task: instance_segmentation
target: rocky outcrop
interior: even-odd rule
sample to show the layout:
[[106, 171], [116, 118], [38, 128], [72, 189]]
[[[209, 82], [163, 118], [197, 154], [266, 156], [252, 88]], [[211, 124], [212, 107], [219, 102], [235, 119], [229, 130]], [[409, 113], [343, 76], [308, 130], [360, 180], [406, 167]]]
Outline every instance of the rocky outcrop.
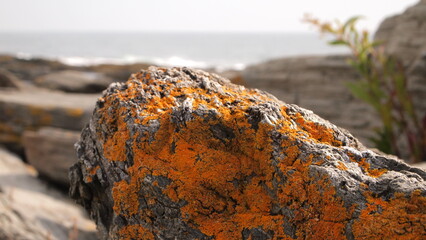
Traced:
[[25, 155], [28, 162], [30, 164], [43, 176], [56, 183], [61, 185], [68, 186], [69, 182], [68, 177], [68, 171], [70, 166], [77, 162], [77, 157], [74, 149], [74, 145], [78, 140], [81, 132], [49, 127], [44, 127], [36, 131], [25, 131], [23, 134], [23, 146], [25, 150]]
[[108, 87], [109, 84], [112, 83], [112, 79], [107, 77], [102, 74], [94, 72], [79, 71], [71, 70], [64, 70], [66, 71], [55, 72], [40, 76], [41, 77], [36, 78], [34, 82], [37, 86], [47, 88], [53, 90], [58, 90], [66, 92], [85, 93], [92, 93], [101, 92]]
[[381, 24], [375, 34], [375, 39], [385, 43], [387, 53], [398, 57], [407, 67], [412, 66], [414, 62], [421, 56], [426, 54], [426, 0], [421, 0], [420, 2], [404, 11], [404, 13], [387, 18]]
[[0, 149], [0, 239], [9, 240], [22, 240], [26, 239], [37, 240], [62, 240], [66, 239], [75, 240], [89, 240], [96, 239], [95, 224], [87, 218], [82, 210], [59, 192], [49, 187], [35, 177], [36, 171], [32, 168], [24, 164], [21, 159], [1, 148]]
[[141, 69], [145, 69], [150, 65], [142, 63], [123, 65], [104, 64], [89, 66], [70, 66], [54, 60], [32, 58], [28, 59], [18, 58], [5, 55], [0, 55], [0, 68], [6, 69], [17, 76], [18, 78], [29, 82], [33, 82], [37, 78], [47, 74], [64, 71], [65, 70], [95, 72], [106, 76], [116, 82], [126, 80], [132, 72], [140, 71]]
[[67, 94], [55, 92], [45, 91], [39, 89], [32, 91], [0, 91], [0, 143], [7, 146], [17, 152], [22, 152], [22, 135], [25, 130], [36, 130], [44, 126], [54, 127], [72, 130], [80, 131], [88, 120], [93, 109], [95, 100], [100, 95], [94, 94]]
[[350, 134], [303, 108], [281, 102], [267, 93], [234, 85], [219, 76], [185, 68], [152, 68], [134, 75], [125, 84], [113, 84], [98, 101], [89, 125], [83, 130], [77, 149], [79, 160], [70, 170], [71, 184], [70, 195], [87, 209], [96, 222], [101, 239], [399, 239], [415, 239], [426, 234], [426, 174], [423, 170], [411, 167], [396, 158], [376, 154], [367, 149]]

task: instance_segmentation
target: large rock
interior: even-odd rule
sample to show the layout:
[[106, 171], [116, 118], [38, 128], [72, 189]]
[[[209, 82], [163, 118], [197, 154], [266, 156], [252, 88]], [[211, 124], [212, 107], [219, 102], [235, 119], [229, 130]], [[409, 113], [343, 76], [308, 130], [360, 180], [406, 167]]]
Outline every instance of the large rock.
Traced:
[[375, 40], [384, 41], [387, 53], [398, 57], [408, 67], [412, 65], [416, 59], [418, 59], [421, 55], [426, 53], [426, 0], [421, 0], [420, 2], [404, 11], [404, 13], [386, 18], [381, 24], [375, 34]]
[[151, 68], [133, 76], [126, 84], [113, 84], [98, 101], [89, 125], [83, 131], [77, 149], [79, 160], [70, 170], [71, 184], [70, 195], [87, 209], [96, 222], [102, 239], [396, 239], [419, 239], [426, 234], [426, 174], [423, 170], [411, 167], [394, 157], [378, 155], [367, 149], [346, 131], [335, 126], [308, 110], [281, 102], [267, 93], [230, 84], [228, 80], [204, 72], [182, 68], [165, 69]]
[[250, 66], [241, 73], [244, 81], [247, 86], [261, 89], [269, 92], [281, 100], [289, 103], [293, 103], [305, 108], [311, 109], [320, 116], [331, 121], [335, 124], [349, 130], [352, 133], [365, 144], [370, 144], [369, 138], [375, 136], [372, 129], [379, 126], [374, 110], [367, 104], [353, 97], [346, 85], [350, 82], [356, 81], [359, 77], [352, 67], [347, 63], [348, 55], [334, 55], [332, 56], [312, 56], [277, 59]]
[[48, 126], [80, 131], [87, 122], [93, 109], [95, 100], [100, 95], [96, 94], [68, 94], [56, 92], [44, 91], [38, 89], [33, 91], [0, 91], [0, 144], [6, 145], [15, 151], [22, 152], [22, 135], [25, 130], [35, 130], [44, 126]]
[[77, 157], [74, 149], [74, 145], [78, 140], [81, 132], [49, 127], [44, 127], [36, 131], [25, 131], [23, 135], [23, 143], [25, 151], [25, 155], [28, 162], [34, 167], [35, 167], [40, 174], [58, 184], [66, 186], [69, 184], [68, 173], [69, 168], [75, 163], [77, 162]]
[[0, 239], [9, 240], [24, 240], [28, 239], [35, 240], [67, 240], [65, 239], [81, 240], [96, 239], [95, 224], [87, 218], [81, 208], [75, 205], [61, 193], [52, 189], [35, 177], [36, 172], [31, 167], [27, 166], [16, 156], [0, 148]]
[[58, 90], [67, 92], [86, 93], [91, 93], [102, 92], [112, 81], [112, 79], [102, 74], [94, 72], [79, 71], [71, 70], [64, 70], [66, 71], [55, 72], [43, 75], [35, 79], [35, 84], [41, 87], [47, 88], [53, 90]]

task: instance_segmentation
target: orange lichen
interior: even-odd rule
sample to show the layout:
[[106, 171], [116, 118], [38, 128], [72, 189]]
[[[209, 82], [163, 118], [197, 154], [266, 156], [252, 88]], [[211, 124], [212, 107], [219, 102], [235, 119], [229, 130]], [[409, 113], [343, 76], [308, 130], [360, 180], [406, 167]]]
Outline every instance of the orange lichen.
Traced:
[[130, 225], [122, 228], [117, 232], [117, 239], [124, 240], [136, 240], [134, 239], [143, 240], [150, 240], [154, 239], [154, 235], [147, 229], [144, 227], [140, 225]]
[[37, 118], [35, 121], [40, 125], [50, 125], [52, 122], [52, 117], [50, 113], [49, 114], [48, 109], [42, 108], [38, 106], [29, 105], [28, 107], [31, 115]]
[[366, 158], [361, 158], [358, 160], [351, 154], [350, 153], [348, 154], [351, 160], [352, 161], [357, 163], [367, 174], [368, 175], [375, 178], [379, 177], [388, 171], [386, 170], [388, 169], [381, 169], [371, 168], [370, 163], [368, 163]]
[[[132, 184], [128, 184], [126, 181], [122, 180], [123, 181], [117, 182], [115, 183], [113, 189], [112, 189], [115, 199], [114, 211], [122, 214], [128, 216], [136, 215], [138, 212], [139, 203], [138, 198], [137, 192]], [[140, 188], [135, 188], [138, 189]]]
[[100, 166], [98, 165], [94, 167], [87, 170], [87, 173], [85, 181], [85, 182], [89, 183], [87, 182], [92, 182], [93, 178], [93, 177], [100, 168]]
[[68, 108], [67, 110], [66, 108], [66, 112], [69, 116], [76, 117], [81, 117], [84, 113], [83, 109], [77, 108]]
[[344, 170], [344, 171], [348, 169], [343, 162], [338, 162], [337, 165], [338, 163], [337, 167], [338, 169], [343, 170]]
[[[300, 149], [296, 140], [302, 138], [312, 142], [325, 144], [338, 147], [343, 144], [335, 138], [334, 131], [322, 125], [306, 120], [299, 114], [288, 116], [282, 108], [283, 119], [277, 119], [273, 126], [260, 122], [257, 131], [253, 129], [247, 118], [247, 109], [253, 105], [252, 96], [257, 96], [259, 102], [272, 100], [252, 90], [237, 90], [223, 85], [224, 94], [218, 94], [204, 89], [187, 87], [177, 88], [171, 83], [161, 79], [151, 79], [151, 74], [139, 74], [135, 76], [140, 80], [140, 86], [129, 81], [127, 89], [113, 94], [103, 99], [106, 111], [101, 112], [100, 125], [105, 124], [114, 131], [106, 136], [98, 135], [103, 144], [103, 155], [110, 161], [126, 161], [128, 148], [132, 150], [134, 164], [127, 169], [129, 180], [115, 183], [113, 188], [114, 210], [117, 215], [138, 217], [149, 224], [153, 213], [148, 209], [140, 210], [138, 198], [142, 183], [147, 176], [164, 176], [171, 180], [170, 184], [162, 189], [165, 196], [176, 202], [183, 200], [188, 203], [180, 209], [181, 218], [190, 226], [215, 239], [240, 239], [242, 229], [261, 228], [266, 231], [274, 230], [274, 239], [288, 239], [283, 227], [284, 224], [294, 224], [297, 228], [296, 235], [298, 239], [345, 239], [345, 228], [352, 216], [355, 206], [344, 206], [343, 202], [336, 194], [336, 190], [325, 176], [309, 176], [309, 167], [314, 164], [320, 165], [325, 161], [310, 153], [308, 159], [300, 159]], [[178, 96], [185, 96], [192, 99], [192, 109], [198, 109], [202, 104], [205, 108], [217, 110], [218, 119], [192, 115], [192, 120], [186, 122], [184, 127], [177, 128], [176, 124], [169, 121]], [[116, 99], [126, 102], [138, 96], [140, 90], [149, 91], [150, 88], [168, 92], [167, 96], [151, 95], [143, 106], [121, 106]], [[158, 121], [160, 127], [152, 136], [140, 131], [131, 137], [129, 127], [124, 119], [127, 115], [132, 115], [133, 124], [147, 125], [152, 121]], [[148, 235], [148, 230], [132, 225], [118, 230], [124, 239], [138, 238], [153, 239], [153, 235]], [[270, 132], [275, 131], [286, 136], [281, 142], [282, 153], [283, 157], [275, 167], [272, 163], [273, 148]], [[283, 215], [271, 215], [271, 209], [274, 204], [285, 207], [294, 213], [294, 217], [287, 223]], [[232, 130], [234, 136], [220, 140], [209, 127], [215, 125]], [[372, 176], [380, 176], [384, 171], [370, 168], [366, 161], [358, 162]], [[158, 202], [155, 196], [143, 195], [148, 205], [154, 205]], [[215, 97], [221, 105], [238, 101], [238, 107], [218, 107]], [[348, 168], [340, 161], [337, 166], [343, 172]], [[272, 184], [273, 180], [285, 182], [278, 188]], [[401, 198], [397, 204], [402, 204], [408, 200]], [[358, 236], [363, 236], [362, 230], [357, 230]], [[158, 187], [158, 183], [153, 182], [152, 187]], [[282, 172], [282, 180], [277, 171]], [[370, 221], [364, 213], [363, 218]]]
[[317, 123], [310, 121], [309, 121], [302, 117], [300, 113], [296, 113], [295, 120], [303, 130], [305, 130], [308, 135], [312, 138], [317, 140], [323, 143], [325, 143], [329, 144], [333, 146], [341, 146], [342, 144], [341, 142], [334, 138], [333, 130], [329, 129], [326, 127]]
[[355, 239], [426, 239], [426, 197], [422, 196], [421, 195], [420, 191], [414, 191], [411, 196], [406, 196], [403, 194], [396, 194], [393, 198], [388, 201], [386, 201], [380, 198], [374, 198], [371, 193], [366, 192], [367, 202], [368, 200], [367, 207], [363, 209], [358, 220], [353, 225], [353, 232]]

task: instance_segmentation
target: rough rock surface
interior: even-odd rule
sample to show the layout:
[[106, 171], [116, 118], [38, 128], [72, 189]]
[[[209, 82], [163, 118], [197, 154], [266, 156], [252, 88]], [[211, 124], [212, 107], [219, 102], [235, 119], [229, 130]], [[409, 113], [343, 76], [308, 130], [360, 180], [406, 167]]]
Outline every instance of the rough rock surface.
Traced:
[[112, 81], [112, 79], [102, 74], [94, 72], [81, 71], [69, 70], [54, 72], [36, 78], [34, 82], [37, 86], [47, 88], [53, 90], [58, 90], [66, 92], [87, 93], [92, 93], [101, 92], [108, 87], [108, 86]]
[[100, 95], [96, 94], [68, 94], [57, 92], [44, 91], [38, 89], [31, 91], [0, 91], [0, 144], [3, 144], [18, 152], [22, 152], [22, 135], [25, 130], [36, 130], [43, 126], [47, 126], [80, 131], [87, 122], [93, 109], [95, 100]]
[[68, 186], [69, 182], [68, 173], [70, 166], [77, 162], [77, 157], [74, 149], [74, 145], [78, 140], [80, 136], [80, 132], [48, 127], [43, 127], [36, 131], [25, 131], [23, 135], [23, 144], [27, 161], [43, 176], [59, 185]]
[[378, 40], [384, 41], [386, 45], [386, 52], [396, 56], [404, 62], [406, 66], [411, 66], [415, 60], [426, 53], [426, 0], [421, 0], [415, 5], [404, 11], [404, 13], [387, 18], [381, 24], [375, 34], [375, 39]]
[[32, 168], [24, 164], [21, 159], [5, 150], [0, 147], [0, 239], [5, 240], [44, 240], [48, 239], [53, 240], [91, 240], [96, 239], [96, 233], [95, 224], [88, 219], [83, 209], [73, 203], [61, 193], [50, 188], [41, 181], [36, 178], [36, 171]]
[[76, 146], [79, 160], [70, 170], [71, 184], [70, 195], [87, 209], [96, 222], [102, 239], [396, 239], [420, 239], [426, 235], [426, 174], [423, 170], [411, 167], [396, 158], [378, 155], [364, 147], [346, 131], [335, 126], [303, 108], [283, 103], [267, 93], [230, 84], [226, 79], [200, 71], [183, 68], [166, 69], [152, 68], [134, 75], [125, 84], [113, 84], [98, 101], [89, 125], [83, 130], [81, 139]]

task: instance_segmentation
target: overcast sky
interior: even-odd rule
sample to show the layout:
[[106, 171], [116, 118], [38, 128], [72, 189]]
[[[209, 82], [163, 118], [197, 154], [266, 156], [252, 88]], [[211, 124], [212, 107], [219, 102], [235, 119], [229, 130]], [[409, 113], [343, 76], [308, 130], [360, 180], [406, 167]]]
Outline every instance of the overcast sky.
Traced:
[[375, 30], [382, 19], [387, 16], [401, 12], [409, 6], [415, 4], [419, 0], [148, 0], [9, 0], [0, 0], [0, 31], [141, 31], [246, 31], [255, 32], [259, 31], [300, 32], [313, 31], [306, 24], [300, 23], [305, 13], [310, 13], [320, 18], [329, 20], [338, 19], [344, 20], [355, 15], [362, 15], [366, 17], [363, 26], [369, 30]]

